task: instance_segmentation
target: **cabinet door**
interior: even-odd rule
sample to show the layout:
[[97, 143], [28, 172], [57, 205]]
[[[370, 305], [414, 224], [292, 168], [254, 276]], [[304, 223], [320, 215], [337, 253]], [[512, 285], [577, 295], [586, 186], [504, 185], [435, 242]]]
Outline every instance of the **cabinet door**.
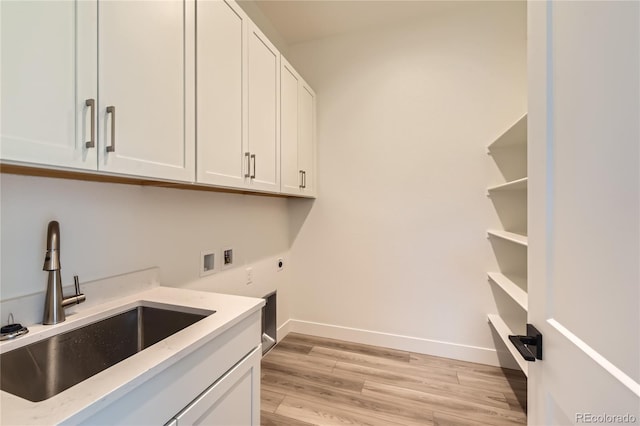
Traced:
[[299, 91], [299, 129], [298, 160], [299, 168], [304, 171], [302, 194], [309, 196], [315, 196], [316, 189], [315, 187], [316, 173], [315, 163], [316, 141], [315, 143], [316, 127], [315, 123], [316, 117], [316, 99], [314, 91], [307, 84], [303, 82]]
[[197, 182], [242, 188], [245, 184], [245, 168], [244, 153], [247, 149], [246, 144], [246, 67], [242, 66], [246, 59], [246, 41], [248, 18], [235, 2], [205, 0], [197, 2], [197, 86], [198, 90], [197, 103]]
[[279, 53], [273, 44], [252, 24], [248, 40], [248, 135], [250, 158], [249, 184], [251, 189], [263, 190], [276, 192], [280, 191], [280, 155], [279, 132], [279, 96], [280, 88], [279, 74], [280, 70], [279, 59]]
[[300, 193], [302, 184], [302, 173], [298, 166], [298, 142], [299, 132], [298, 119], [299, 97], [298, 91], [300, 79], [297, 74], [284, 58], [281, 58], [281, 129], [281, 192], [296, 195]]
[[158, 178], [193, 181], [195, 177], [194, 103], [195, 89], [194, 51], [195, 39], [195, 2], [186, 0], [163, 0], [159, 1], [101, 1], [99, 7], [99, 110], [100, 134], [99, 169], [112, 172]]
[[97, 8], [95, 2], [62, 1], [1, 1], [0, 6], [1, 56], [0, 156], [3, 160], [88, 169], [96, 169], [96, 148], [87, 147], [85, 143], [92, 139], [91, 128], [91, 113], [96, 111], [86, 105], [86, 100], [97, 98], [95, 57], [96, 53]]
[[261, 346], [259, 346], [209, 388], [203, 392], [200, 396], [175, 417], [178, 426], [188, 425], [237, 426], [260, 425], [260, 372]]

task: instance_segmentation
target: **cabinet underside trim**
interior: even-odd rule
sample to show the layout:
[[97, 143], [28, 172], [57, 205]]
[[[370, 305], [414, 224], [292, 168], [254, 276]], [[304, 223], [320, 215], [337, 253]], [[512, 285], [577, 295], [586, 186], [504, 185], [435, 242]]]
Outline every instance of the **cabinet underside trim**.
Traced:
[[74, 171], [54, 169], [47, 169], [35, 167], [2, 163], [0, 166], [0, 173], [65, 179], [109, 183], [113, 183], [157, 187], [180, 189], [240, 194], [273, 197], [288, 198], [292, 195], [284, 194], [256, 192], [244, 190], [206, 185], [197, 183], [186, 183], [148, 179], [137, 177], [131, 177], [123, 175], [117, 175], [95, 172]]

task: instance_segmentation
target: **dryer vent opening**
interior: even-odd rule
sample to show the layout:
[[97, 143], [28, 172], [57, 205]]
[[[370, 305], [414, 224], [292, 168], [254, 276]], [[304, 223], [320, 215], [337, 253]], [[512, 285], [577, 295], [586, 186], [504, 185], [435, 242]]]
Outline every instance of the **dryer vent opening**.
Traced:
[[263, 297], [266, 301], [265, 305], [262, 309], [262, 350], [264, 354], [274, 346], [277, 340], [276, 337], [276, 300], [277, 292], [275, 291]]

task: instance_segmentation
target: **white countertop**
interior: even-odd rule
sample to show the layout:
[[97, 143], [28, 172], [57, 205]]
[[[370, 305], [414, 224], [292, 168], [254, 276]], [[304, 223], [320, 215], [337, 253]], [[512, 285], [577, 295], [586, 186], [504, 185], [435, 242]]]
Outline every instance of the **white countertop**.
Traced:
[[179, 332], [64, 391], [42, 402], [31, 402], [0, 390], [0, 424], [5, 425], [48, 425], [68, 421], [79, 421], [100, 410], [202, 346], [264, 306], [264, 300], [260, 299], [166, 287], [156, 287], [151, 289], [89, 308], [68, 316], [65, 322], [50, 326], [38, 325], [30, 326], [28, 334], [14, 340], [0, 343], [0, 354], [63, 332], [68, 331], [119, 313], [140, 305], [167, 304], [199, 310], [215, 310], [216, 312]]

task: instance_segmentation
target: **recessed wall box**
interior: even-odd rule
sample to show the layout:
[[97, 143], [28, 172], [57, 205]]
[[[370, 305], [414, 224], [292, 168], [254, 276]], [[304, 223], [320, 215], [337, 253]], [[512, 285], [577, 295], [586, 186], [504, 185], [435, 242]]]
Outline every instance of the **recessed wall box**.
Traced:
[[222, 257], [223, 265], [222, 263], [223, 268], [227, 268], [231, 266], [233, 263], [234, 258], [233, 257], [233, 249], [231, 248], [224, 248], [222, 252]]
[[215, 251], [202, 251], [200, 258], [200, 276], [204, 276], [212, 274], [216, 272], [215, 265]]

